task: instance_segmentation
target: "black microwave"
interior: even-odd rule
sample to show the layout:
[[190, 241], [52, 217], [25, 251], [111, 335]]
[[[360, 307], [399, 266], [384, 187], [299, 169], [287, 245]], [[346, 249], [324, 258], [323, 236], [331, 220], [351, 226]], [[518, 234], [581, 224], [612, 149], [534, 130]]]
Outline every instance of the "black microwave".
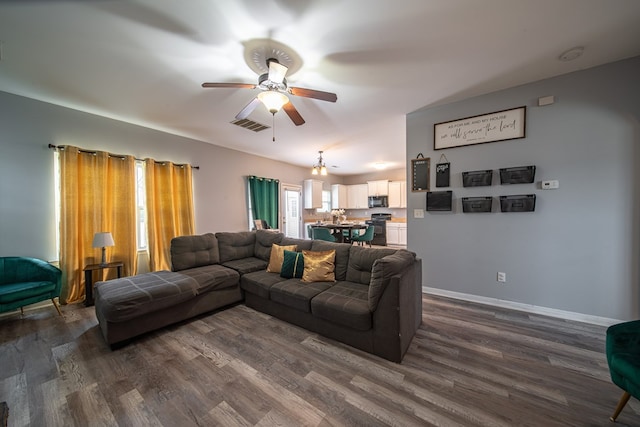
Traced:
[[388, 196], [369, 196], [368, 199], [368, 204], [369, 208], [386, 207], [388, 207]]

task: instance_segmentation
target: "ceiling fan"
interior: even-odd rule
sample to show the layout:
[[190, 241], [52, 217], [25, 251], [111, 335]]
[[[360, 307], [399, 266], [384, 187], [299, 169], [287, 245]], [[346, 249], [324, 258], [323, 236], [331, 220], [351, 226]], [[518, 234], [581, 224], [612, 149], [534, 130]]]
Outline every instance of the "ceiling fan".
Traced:
[[285, 76], [289, 68], [281, 63], [275, 58], [267, 58], [266, 63], [269, 71], [259, 76], [258, 80], [258, 84], [236, 83], [203, 83], [201, 87], [208, 88], [242, 88], [253, 89], [258, 88], [262, 91], [239, 112], [236, 116], [237, 120], [246, 119], [261, 102], [274, 116], [282, 107], [295, 125], [300, 126], [306, 122], [286, 95], [287, 94], [331, 102], [336, 102], [338, 96], [333, 93], [316, 90], [297, 87], [289, 87]]

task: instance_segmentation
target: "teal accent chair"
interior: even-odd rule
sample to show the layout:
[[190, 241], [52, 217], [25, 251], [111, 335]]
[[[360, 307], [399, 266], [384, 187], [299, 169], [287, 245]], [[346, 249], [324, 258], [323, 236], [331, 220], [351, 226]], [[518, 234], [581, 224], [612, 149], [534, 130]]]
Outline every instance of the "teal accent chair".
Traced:
[[607, 360], [612, 381], [623, 390], [623, 394], [610, 420], [614, 422], [632, 395], [634, 398], [640, 398], [640, 320], [636, 320], [610, 326], [606, 332], [606, 352]]
[[358, 245], [363, 245], [367, 242], [370, 248], [371, 246], [371, 241], [373, 240], [374, 236], [374, 226], [372, 225], [368, 226], [364, 234], [357, 236], [352, 236], [351, 240], [358, 243]]
[[329, 229], [321, 227], [313, 227], [312, 232], [314, 241], [315, 240], [323, 240], [331, 242], [336, 242], [336, 238], [332, 235]]
[[20, 308], [22, 313], [24, 306], [51, 299], [60, 316], [62, 314], [54, 298], [59, 297], [61, 288], [61, 270], [46, 262], [38, 259], [25, 257], [0, 257], [0, 313]]

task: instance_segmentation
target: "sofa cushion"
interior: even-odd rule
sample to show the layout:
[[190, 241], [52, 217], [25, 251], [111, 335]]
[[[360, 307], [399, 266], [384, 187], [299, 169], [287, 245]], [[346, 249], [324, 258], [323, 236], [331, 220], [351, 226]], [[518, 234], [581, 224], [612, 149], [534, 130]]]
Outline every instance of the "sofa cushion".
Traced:
[[211, 233], [201, 235], [181, 236], [173, 238], [170, 245], [171, 263], [171, 267], [172, 271], [178, 271], [201, 266], [215, 264], [219, 263], [218, 243], [215, 236]]
[[96, 283], [95, 289], [96, 297], [96, 311], [100, 310], [106, 320], [112, 322], [122, 322], [187, 301], [197, 295], [198, 284], [195, 279], [181, 273], [165, 271], [159, 271]]
[[346, 280], [352, 282], [369, 285], [371, 278], [371, 273], [373, 265], [376, 260], [396, 252], [396, 249], [368, 248], [357, 246], [352, 246], [350, 249]]
[[284, 235], [281, 233], [276, 232], [267, 230], [256, 230], [256, 238], [254, 252], [254, 256], [269, 262], [273, 243], [274, 244], [279, 244], [282, 239]]
[[273, 273], [280, 273], [284, 259], [284, 251], [296, 251], [296, 245], [281, 246], [277, 244], [273, 244], [272, 247], [268, 265], [267, 267], [267, 271]]
[[0, 304], [6, 304], [26, 299], [39, 295], [43, 295], [54, 291], [56, 287], [56, 283], [47, 281], [35, 281], [31, 282], [22, 282], [0, 285]]
[[386, 256], [375, 261], [371, 273], [371, 280], [369, 286], [368, 302], [369, 310], [373, 312], [377, 309], [378, 303], [391, 277], [410, 267], [415, 261], [416, 257], [415, 253], [405, 250], [398, 250], [396, 253]]
[[181, 271], [180, 273], [195, 279], [198, 285], [197, 290], [199, 294], [214, 290], [225, 289], [238, 286], [240, 276], [237, 271], [220, 265], [209, 265], [185, 270]]
[[334, 250], [336, 251], [335, 266], [335, 279], [339, 281], [346, 280], [348, 262], [351, 244], [345, 243], [337, 243], [318, 240], [313, 240], [311, 251], [321, 251]]
[[230, 261], [254, 256], [256, 237], [256, 232], [219, 232], [215, 234], [218, 241], [220, 257], [220, 262], [223, 263]]
[[307, 250], [311, 250], [313, 241], [311, 240], [298, 239], [287, 237], [283, 237], [283, 238], [280, 243], [280, 245], [296, 245], [298, 251]]
[[304, 282], [335, 282], [335, 264], [336, 250], [330, 250], [328, 251], [302, 251], [304, 259], [304, 265], [303, 274], [301, 280]]
[[268, 265], [267, 261], [254, 257], [245, 258], [227, 261], [222, 263], [223, 266], [234, 269], [235, 270], [242, 275], [243, 274], [249, 273], [261, 270], [266, 270], [267, 265]]
[[317, 295], [311, 302], [311, 311], [314, 316], [335, 323], [354, 329], [361, 330], [369, 330], [372, 326], [372, 316], [368, 306], [368, 286], [344, 281], [338, 282], [325, 291]]
[[270, 290], [270, 298], [274, 301], [300, 311], [311, 312], [311, 300], [320, 293], [330, 288], [331, 284], [324, 282], [317, 282], [305, 283], [298, 279], [290, 279], [285, 281], [274, 284]]
[[241, 275], [240, 283], [241, 288], [245, 291], [256, 295], [267, 300], [270, 296], [269, 291], [274, 284], [286, 280], [276, 273], [270, 273], [263, 270]]
[[287, 279], [296, 278], [302, 278], [303, 273], [304, 269], [304, 257], [302, 252], [297, 252], [286, 250], [284, 252], [283, 262], [281, 268], [280, 276]]

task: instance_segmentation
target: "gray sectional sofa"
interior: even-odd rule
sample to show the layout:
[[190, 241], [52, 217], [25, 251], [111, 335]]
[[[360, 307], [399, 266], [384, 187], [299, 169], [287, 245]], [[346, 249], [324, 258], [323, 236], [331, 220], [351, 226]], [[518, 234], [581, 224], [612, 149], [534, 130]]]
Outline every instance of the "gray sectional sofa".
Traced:
[[[286, 238], [283, 234], [265, 230], [248, 232], [226, 232], [174, 238], [171, 243], [172, 272], [155, 272], [96, 284], [96, 312], [105, 340], [113, 347], [135, 336], [200, 314], [243, 301], [249, 307], [394, 362], [400, 362], [421, 322], [422, 308], [421, 283], [421, 261], [411, 252], [404, 250], [369, 248], [345, 244]], [[335, 282], [304, 282], [298, 278], [288, 279], [267, 271], [273, 245], [297, 245], [297, 250], [323, 251], [335, 250]]]

